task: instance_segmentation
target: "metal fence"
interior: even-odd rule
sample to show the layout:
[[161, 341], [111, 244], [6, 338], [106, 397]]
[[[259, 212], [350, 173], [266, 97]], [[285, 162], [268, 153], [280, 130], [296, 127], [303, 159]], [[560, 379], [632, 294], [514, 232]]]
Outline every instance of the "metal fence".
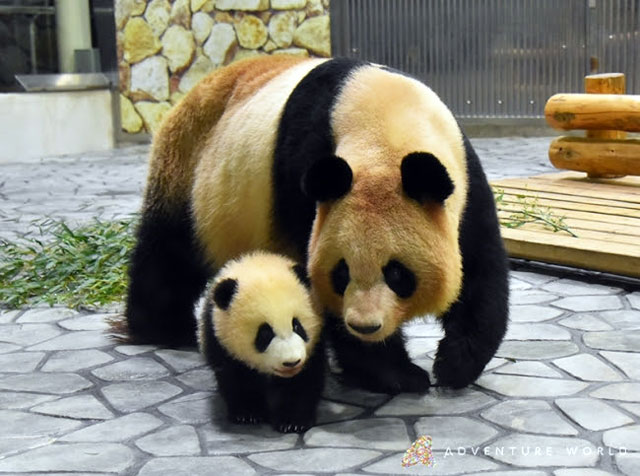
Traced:
[[542, 116], [545, 102], [552, 95], [559, 92], [583, 92], [583, 77], [597, 68], [597, 72], [624, 72], [627, 76], [627, 92], [640, 94], [640, 0], [332, 0], [331, 5], [333, 55], [349, 56], [386, 64], [421, 78], [435, 90], [459, 117], [529, 118]]

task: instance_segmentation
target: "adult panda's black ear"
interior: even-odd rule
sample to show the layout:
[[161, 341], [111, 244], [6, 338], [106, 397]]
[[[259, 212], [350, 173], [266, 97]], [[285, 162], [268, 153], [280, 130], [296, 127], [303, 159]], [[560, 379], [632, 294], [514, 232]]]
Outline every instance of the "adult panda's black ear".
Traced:
[[320, 159], [313, 163], [305, 172], [302, 177], [301, 185], [303, 193], [316, 201], [321, 202], [337, 199], [347, 194], [351, 188], [353, 177], [352, 171], [346, 161], [336, 156]]
[[298, 264], [295, 264], [292, 268], [293, 272], [295, 273], [297, 277], [300, 281], [305, 287], [309, 288], [311, 287], [311, 283], [309, 278], [305, 269], [302, 265]]
[[237, 280], [231, 278], [227, 278], [218, 283], [215, 287], [213, 293], [213, 299], [218, 308], [224, 310], [228, 309], [233, 297], [237, 290], [238, 284]]
[[408, 197], [422, 203], [429, 201], [434, 201], [441, 204], [453, 193], [454, 185], [446, 169], [442, 164], [433, 154], [425, 152], [415, 152], [409, 154], [403, 158], [401, 165], [401, 173], [403, 189]]

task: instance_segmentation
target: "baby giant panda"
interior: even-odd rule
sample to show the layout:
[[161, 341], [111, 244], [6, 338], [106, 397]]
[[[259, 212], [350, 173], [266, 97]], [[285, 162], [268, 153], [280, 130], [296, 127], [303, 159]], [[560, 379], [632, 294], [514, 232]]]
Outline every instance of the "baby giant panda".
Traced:
[[212, 284], [199, 324], [199, 348], [215, 372], [219, 390], [226, 403], [230, 420], [237, 423], [270, 422], [276, 430], [283, 432], [302, 432], [313, 425], [324, 381], [324, 347], [320, 339], [322, 321], [313, 310], [309, 291], [304, 283], [308, 282], [304, 270], [289, 259], [278, 255], [261, 252], [255, 252], [230, 262], [223, 267]]
[[506, 330], [508, 311], [508, 269], [492, 194], [477, 156], [449, 110], [432, 90], [416, 79], [379, 65], [348, 59], [305, 59], [289, 57], [262, 57], [241, 61], [216, 71], [199, 83], [171, 112], [154, 138], [150, 167], [136, 247], [132, 256], [126, 316], [133, 341], [178, 346], [194, 342], [193, 304], [201, 292], [209, 274], [248, 250], [263, 249], [283, 254], [307, 265], [314, 298], [327, 318], [329, 336], [345, 375], [362, 387], [390, 393], [426, 391], [430, 385], [429, 374], [411, 362], [404, 346], [401, 324], [429, 312], [439, 317], [446, 333], [435, 356], [434, 373], [439, 385], [461, 388], [476, 380], [497, 349]]

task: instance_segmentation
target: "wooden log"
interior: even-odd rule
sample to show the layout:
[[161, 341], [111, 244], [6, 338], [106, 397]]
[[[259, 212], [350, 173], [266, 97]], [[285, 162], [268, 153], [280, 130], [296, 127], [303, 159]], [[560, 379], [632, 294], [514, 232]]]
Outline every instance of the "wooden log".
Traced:
[[[589, 94], [625, 94], [625, 75], [622, 73], [604, 73], [585, 76], [585, 92]], [[603, 139], [626, 139], [626, 132], [617, 130], [586, 130], [586, 138]]]
[[631, 140], [593, 139], [574, 137], [560, 137], [551, 142], [549, 153], [550, 161], [556, 168], [586, 172], [591, 176], [611, 176], [640, 175], [640, 140]]
[[600, 130], [621, 130], [631, 132], [640, 132], [640, 95], [592, 94], [556, 94], [549, 99], [545, 107], [545, 116], [549, 125], [557, 129], [568, 130], [577, 129]]

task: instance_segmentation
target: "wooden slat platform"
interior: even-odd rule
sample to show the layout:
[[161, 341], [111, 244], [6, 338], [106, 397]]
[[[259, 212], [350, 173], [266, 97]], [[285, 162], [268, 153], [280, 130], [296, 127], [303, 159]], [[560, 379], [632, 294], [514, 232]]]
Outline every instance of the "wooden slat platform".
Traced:
[[550, 209], [555, 217], [564, 217], [564, 223], [576, 237], [562, 231], [555, 232], [539, 223], [529, 223], [519, 228], [502, 227], [502, 234], [510, 256], [636, 277], [640, 277], [640, 177], [626, 177], [618, 179], [588, 179], [584, 173], [572, 172], [562, 172], [526, 178], [517, 178], [496, 180], [491, 183], [494, 188], [504, 191], [504, 197], [498, 205], [500, 218], [506, 218], [522, 208], [522, 201], [535, 202], [538, 207]]

